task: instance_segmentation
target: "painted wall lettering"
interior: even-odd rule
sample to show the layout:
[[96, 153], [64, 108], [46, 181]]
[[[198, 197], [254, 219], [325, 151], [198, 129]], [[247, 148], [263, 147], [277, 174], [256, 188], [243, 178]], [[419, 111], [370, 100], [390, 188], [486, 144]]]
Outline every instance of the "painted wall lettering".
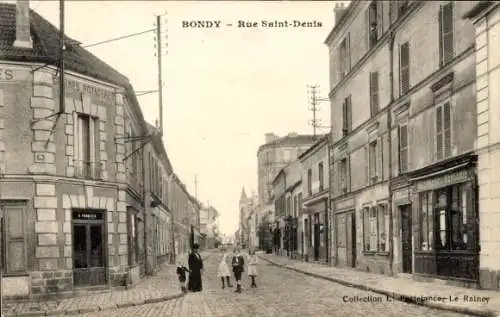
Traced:
[[14, 79], [14, 75], [12, 70], [10, 69], [8, 69], [0, 68], [0, 81], [9, 81]]
[[86, 84], [76, 81], [69, 79], [65, 79], [65, 88], [67, 93], [85, 93], [91, 97], [98, 98], [112, 102], [114, 101], [113, 97], [114, 95], [112, 91], [109, 91], [102, 88], [91, 85]]

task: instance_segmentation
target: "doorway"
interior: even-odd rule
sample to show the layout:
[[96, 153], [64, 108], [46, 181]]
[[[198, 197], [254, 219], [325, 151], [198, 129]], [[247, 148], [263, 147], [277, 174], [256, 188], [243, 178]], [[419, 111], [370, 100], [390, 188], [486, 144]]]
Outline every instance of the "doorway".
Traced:
[[73, 277], [75, 286], [94, 286], [107, 284], [107, 264], [105, 252], [106, 241], [104, 215], [104, 211], [78, 210], [72, 211], [73, 259]]
[[401, 234], [402, 256], [402, 273], [407, 273], [412, 274], [412, 232], [411, 205], [404, 205], [400, 206], [401, 220]]
[[356, 238], [356, 216], [355, 212], [354, 212], [350, 214], [350, 220], [351, 228], [350, 226], [351, 236], [351, 242], [350, 240], [351, 248], [351, 259], [352, 259], [351, 263], [351, 267], [354, 268], [356, 267], [357, 257]]
[[320, 214], [316, 213], [314, 215], [314, 261], [318, 261], [319, 260], [320, 246], [320, 226], [319, 215]]

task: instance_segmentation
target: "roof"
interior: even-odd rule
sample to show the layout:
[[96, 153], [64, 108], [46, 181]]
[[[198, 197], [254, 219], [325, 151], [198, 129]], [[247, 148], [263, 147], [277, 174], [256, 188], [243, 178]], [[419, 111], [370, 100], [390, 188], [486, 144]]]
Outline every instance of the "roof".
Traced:
[[317, 136], [311, 135], [302, 135], [297, 135], [291, 136], [289, 135], [285, 136], [277, 139], [277, 140], [261, 145], [258, 149], [257, 153], [258, 153], [265, 148], [273, 146], [299, 145], [311, 144], [314, 143], [317, 138]]
[[466, 12], [463, 16], [464, 19], [471, 19], [475, 18], [483, 12], [493, 6], [493, 5], [498, 4], [496, 1], [478, 1], [476, 5], [473, 6], [470, 10]]
[[332, 38], [336, 33], [344, 24], [347, 20], [349, 16], [351, 16], [357, 6], [363, 3], [363, 1], [350, 1], [349, 5], [346, 8], [341, 17], [339, 21], [335, 21], [335, 25], [328, 35], [324, 42], [327, 46], [330, 42]]
[[321, 137], [321, 138], [305, 151], [300, 155], [298, 157], [299, 160], [305, 157], [311, 153], [312, 151], [316, 149], [326, 141], [328, 140], [329, 134], [326, 134]]
[[283, 175], [285, 175], [285, 169], [286, 165], [285, 167], [281, 168], [277, 174], [272, 181], [272, 184], [275, 184], [280, 176]]
[[[43, 63], [56, 66], [59, 55], [59, 29], [57, 28], [36, 12], [30, 9], [30, 31], [33, 42], [33, 49], [19, 48], [14, 47], [13, 44], [16, 38], [16, 4], [8, 3], [0, 3], [0, 53], [1, 59], [10, 61]], [[78, 41], [65, 36], [65, 68], [72, 71], [119, 86], [125, 89], [125, 96], [138, 116], [144, 130], [146, 129], [143, 115], [133, 88], [127, 77], [120, 73], [88, 51], [78, 45]]]
[[[2, 59], [14, 61], [27, 62], [40, 62], [55, 65], [59, 57], [59, 30], [52, 24], [30, 8], [30, 30], [33, 41], [33, 49], [19, 48], [14, 47], [13, 44], [16, 38], [16, 4], [4, 3], [0, 3], [0, 50]], [[65, 52], [65, 68], [91, 77], [123, 87], [129, 86], [129, 79], [88, 51], [78, 45], [77, 41], [65, 36], [65, 45], [67, 48]]]

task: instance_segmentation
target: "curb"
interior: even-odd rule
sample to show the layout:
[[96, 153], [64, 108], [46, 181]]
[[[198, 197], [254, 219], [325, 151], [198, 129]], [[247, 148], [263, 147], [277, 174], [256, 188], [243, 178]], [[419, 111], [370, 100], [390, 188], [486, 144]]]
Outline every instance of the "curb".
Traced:
[[313, 273], [287, 266], [289, 265], [280, 264], [264, 257], [259, 257], [262, 259], [275, 266], [283, 268], [316, 278], [330, 281], [345, 286], [359, 289], [385, 295], [395, 300], [411, 304], [433, 308], [441, 310], [450, 311], [463, 314], [467, 314], [476, 316], [491, 317], [495, 317], [500, 316], [500, 313], [487, 309], [480, 309], [465, 307], [460, 307], [445, 305], [438, 303], [426, 301], [422, 302], [415, 299], [414, 296], [396, 293], [362, 284], [353, 283], [343, 280], [329, 277], [319, 274]]
[[1, 315], [7, 317], [28, 317], [51, 316], [61, 316], [81, 314], [104, 311], [143, 305], [163, 302], [183, 297], [186, 293], [178, 293], [173, 295], [169, 295], [157, 298], [150, 298], [145, 300], [135, 301], [126, 302], [118, 304], [112, 304], [104, 306], [99, 306], [91, 308], [80, 308], [63, 310], [45, 311], [31, 312], [12, 314], [7, 314]]

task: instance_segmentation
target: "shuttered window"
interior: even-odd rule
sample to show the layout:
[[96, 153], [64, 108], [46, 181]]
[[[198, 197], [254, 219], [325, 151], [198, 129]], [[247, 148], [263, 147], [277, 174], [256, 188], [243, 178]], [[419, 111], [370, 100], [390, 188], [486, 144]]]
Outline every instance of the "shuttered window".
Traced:
[[451, 106], [450, 102], [446, 102], [446, 103], [436, 109], [436, 156], [438, 160], [451, 156]]
[[371, 116], [375, 116], [378, 112], [379, 108], [379, 79], [378, 72], [372, 72], [371, 71], [369, 80], [370, 92], [370, 108]]
[[339, 193], [341, 194], [347, 192], [347, 158], [343, 159], [339, 162], [339, 181], [340, 189]]
[[408, 41], [400, 46], [400, 96], [404, 95], [409, 91], [410, 85], [409, 59], [410, 59], [409, 45]]
[[408, 167], [408, 136], [407, 125], [402, 125], [400, 126], [399, 127], [399, 169], [400, 173], [403, 173], [407, 171]]
[[342, 126], [343, 136], [345, 136], [351, 131], [352, 127], [352, 111], [351, 96], [347, 96], [344, 100], [342, 107], [342, 119], [343, 117]]
[[339, 74], [339, 80], [343, 79], [347, 74], [350, 70], [351, 65], [350, 64], [350, 34], [348, 33], [346, 37], [341, 43], [338, 48], [339, 64], [338, 62]]
[[372, 1], [368, 9], [368, 25], [369, 31], [368, 29], [369, 35], [369, 48], [372, 48], [377, 43], [378, 39], [378, 26], [377, 15], [378, 8], [377, 1]]
[[454, 58], [454, 54], [453, 17], [453, 2], [449, 1], [446, 5], [440, 6], [439, 17], [439, 41], [440, 61], [440, 65], [445, 65], [450, 62]]
[[369, 144], [369, 167], [370, 181], [374, 181], [377, 175], [377, 153], [378, 155], [377, 146], [377, 141], [374, 141]]

